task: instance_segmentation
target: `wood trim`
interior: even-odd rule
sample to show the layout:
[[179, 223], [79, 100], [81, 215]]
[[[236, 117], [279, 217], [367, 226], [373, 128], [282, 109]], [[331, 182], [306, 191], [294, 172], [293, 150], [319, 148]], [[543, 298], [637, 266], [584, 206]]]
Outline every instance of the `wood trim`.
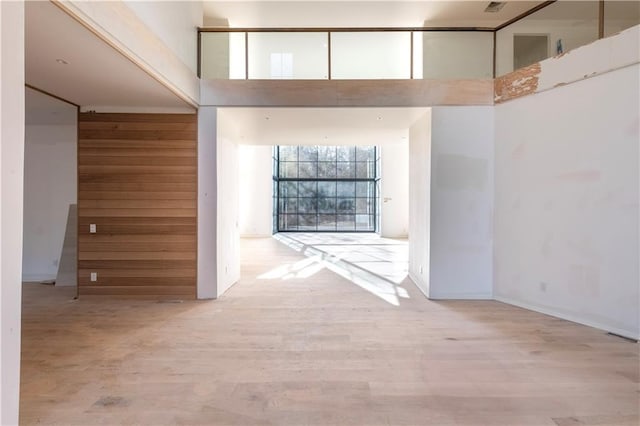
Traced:
[[414, 79], [414, 32], [410, 32], [409, 34], [410, 38], [410, 79]]
[[197, 74], [198, 78], [201, 78], [201, 69], [202, 49], [202, 41], [201, 32], [199, 29], [197, 32]]
[[599, 0], [599, 6], [598, 27], [598, 39], [600, 39], [604, 38], [604, 30], [605, 8], [605, 1], [603, 0]]
[[77, 206], [81, 196], [79, 190], [80, 174], [78, 165], [80, 160], [80, 149], [79, 128], [82, 115], [80, 111], [80, 107], [77, 108], [76, 131], [76, 160], [75, 164], [76, 170], [76, 220], [76, 278], [75, 299], [78, 299], [80, 294], [80, 263], [78, 254], [80, 247], [79, 243], [80, 229], [80, 214]]
[[496, 29], [489, 27], [310, 27], [306, 28], [302, 27], [276, 27], [272, 28], [256, 27], [240, 27], [236, 28], [224, 27], [199, 27], [198, 32], [221, 32], [225, 33], [244, 32], [281, 32], [285, 33], [308, 32], [413, 32], [425, 31], [458, 32], [490, 32]]
[[80, 105], [77, 104], [71, 101], [61, 97], [39, 88], [29, 84], [25, 83], [25, 87], [43, 94], [61, 101], [76, 107], [76, 108], [80, 108]]
[[207, 80], [203, 80], [201, 106], [234, 107], [258, 107], [262, 106], [283, 107], [320, 107], [329, 106], [352, 107], [412, 107], [480, 105], [493, 105], [494, 92], [493, 79], [433, 80], [428, 79], [378, 80]]
[[517, 16], [494, 28], [494, 31], [498, 31], [516, 22], [521, 20], [534, 13], [556, 2], [558, 0], [552, 0], [550, 1], [546, 1]]
[[493, 31], [493, 46], [492, 53], [493, 57], [492, 62], [492, 74], [494, 79], [496, 78], [497, 60], [497, 31]]
[[332, 61], [331, 57], [332, 53], [331, 38], [331, 32], [327, 32], [328, 44], [328, 80], [332, 80]]

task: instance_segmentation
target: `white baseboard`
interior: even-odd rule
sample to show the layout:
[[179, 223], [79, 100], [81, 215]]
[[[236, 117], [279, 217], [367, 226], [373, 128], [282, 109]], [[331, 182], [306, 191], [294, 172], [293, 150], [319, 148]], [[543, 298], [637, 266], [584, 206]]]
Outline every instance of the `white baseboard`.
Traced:
[[505, 303], [558, 318], [606, 331], [625, 337], [636, 340], [640, 339], [640, 331], [622, 329], [597, 322], [574, 315], [554, 311], [553, 309], [507, 298], [499, 296], [494, 296], [494, 300]]
[[438, 293], [436, 294], [431, 294], [429, 298], [433, 300], [493, 300], [493, 295], [490, 293]]

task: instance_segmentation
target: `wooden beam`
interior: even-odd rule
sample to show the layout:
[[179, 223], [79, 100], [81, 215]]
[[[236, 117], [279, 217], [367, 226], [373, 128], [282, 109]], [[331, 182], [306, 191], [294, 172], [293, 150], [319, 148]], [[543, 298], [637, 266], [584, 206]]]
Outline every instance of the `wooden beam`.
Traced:
[[406, 79], [404, 80], [202, 80], [201, 106], [255, 106], [322, 107], [398, 107], [456, 105], [493, 105], [493, 79], [445, 80]]
[[551, 1], [546, 1], [519, 15], [494, 28], [494, 31], [498, 31], [516, 22], [521, 20], [534, 13], [554, 3], [558, 0], [553, 0]]
[[242, 32], [266, 32], [285, 33], [308, 32], [400, 32], [423, 31], [460, 32], [472, 32], [476, 31], [483, 32], [489, 32], [494, 31], [494, 28], [488, 27], [476, 27], [472, 26], [470, 27], [310, 27], [306, 28], [302, 27], [273, 27], [275, 28], [247, 27], [232, 28], [226, 27], [202, 27], [198, 28], [198, 32], [221, 32], [225, 33]]
[[599, 0], [599, 8], [598, 29], [598, 38], [600, 39], [604, 38], [604, 25], [605, 5], [605, 1], [603, 0]]

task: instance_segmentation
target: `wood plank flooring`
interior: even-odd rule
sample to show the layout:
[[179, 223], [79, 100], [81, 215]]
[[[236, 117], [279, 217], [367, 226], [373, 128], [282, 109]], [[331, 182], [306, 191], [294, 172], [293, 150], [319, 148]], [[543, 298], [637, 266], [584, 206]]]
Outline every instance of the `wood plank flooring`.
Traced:
[[395, 307], [332, 272], [312, 264], [300, 254], [272, 239], [243, 240], [243, 279], [218, 301], [155, 302], [142, 300], [73, 299], [73, 289], [31, 284], [24, 285], [21, 408], [21, 424], [106, 425], [506, 425], [639, 425], [639, 346], [601, 331], [496, 302], [486, 301], [428, 302], [408, 280], [400, 284], [409, 294]]

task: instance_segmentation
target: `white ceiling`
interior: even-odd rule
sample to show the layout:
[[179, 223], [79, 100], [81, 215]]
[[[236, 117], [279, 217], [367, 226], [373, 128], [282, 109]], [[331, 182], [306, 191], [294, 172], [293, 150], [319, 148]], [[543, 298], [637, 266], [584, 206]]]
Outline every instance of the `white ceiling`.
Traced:
[[[256, 145], [382, 145], [390, 143], [406, 142], [411, 125], [428, 112], [430, 108], [219, 108], [218, 113], [218, 126], [219, 136], [239, 144]], [[242, 126], [235, 126], [234, 123], [242, 123]]]
[[456, 0], [381, 1], [337, 0], [329, 1], [307, 0], [262, 0], [244, 1], [238, 0], [216, 1], [204, 0], [205, 25], [223, 25], [226, 21], [230, 27], [400, 27], [423, 26], [469, 26], [496, 27], [543, 2], [532, 1], [510, 0], [498, 13], [484, 13], [489, 0], [460, 1]]
[[[115, 107], [137, 109], [151, 108], [172, 110], [177, 109], [191, 110], [191, 108], [170, 91], [49, 1], [27, 1], [25, 5], [25, 75], [26, 83], [82, 106]], [[67, 61], [67, 65], [57, 62], [58, 58]]]

